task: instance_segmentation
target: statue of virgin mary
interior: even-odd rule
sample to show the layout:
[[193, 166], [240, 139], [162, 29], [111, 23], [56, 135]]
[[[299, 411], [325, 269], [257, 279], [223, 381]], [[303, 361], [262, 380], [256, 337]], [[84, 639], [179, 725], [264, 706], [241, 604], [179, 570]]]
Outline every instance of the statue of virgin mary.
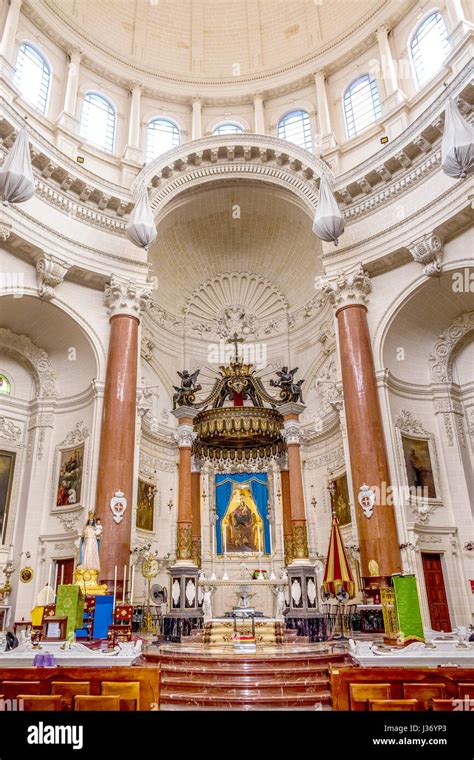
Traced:
[[100, 564], [98, 547], [97, 532], [94, 519], [92, 515], [89, 515], [87, 522], [82, 535], [83, 542], [82, 545], [82, 561], [81, 565], [83, 570], [93, 570], [100, 571]]

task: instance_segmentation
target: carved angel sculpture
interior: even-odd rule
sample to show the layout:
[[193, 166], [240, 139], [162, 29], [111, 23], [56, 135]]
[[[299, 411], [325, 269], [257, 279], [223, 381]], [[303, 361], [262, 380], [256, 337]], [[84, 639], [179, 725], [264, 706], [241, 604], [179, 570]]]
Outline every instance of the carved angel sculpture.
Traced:
[[187, 370], [183, 370], [182, 372], [176, 372], [181, 379], [181, 384], [179, 387], [173, 386], [175, 392], [173, 396], [173, 410], [178, 406], [182, 406], [186, 404], [192, 404], [194, 400], [194, 394], [201, 389], [202, 385], [196, 385], [197, 378], [200, 372], [200, 368], [191, 373]]

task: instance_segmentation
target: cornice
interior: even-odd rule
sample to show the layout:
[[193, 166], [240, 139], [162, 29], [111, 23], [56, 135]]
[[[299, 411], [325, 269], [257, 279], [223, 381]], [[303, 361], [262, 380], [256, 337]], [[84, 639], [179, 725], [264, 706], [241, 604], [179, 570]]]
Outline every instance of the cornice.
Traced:
[[338, 177], [335, 184], [336, 196], [343, 206], [344, 219], [349, 223], [393, 201], [394, 197], [405, 193], [432, 173], [440, 166], [441, 160], [440, 142], [444, 127], [444, 111], [447, 97], [456, 97], [465, 117], [472, 119], [472, 113], [474, 64], [470, 61], [428, 107], [398, 136], [365, 161]]
[[[374, 264], [367, 267], [372, 275], [377, 262], [381, 257], [379, 248], [375, 248], [374, 252], [370, 254], [369, 249], [383, 240], [388, 238], [390, 234], [397, 234], [397, 242], [392, 244], [392, 239], [387, 244], [391, 253], [399, 252], [408, 247], [415, 236], [413, 224], [422, 221], [424, 216], [426, 222], [425, 227], [431, 231], [438, 228], [464, 209], [473, 207], [469, 192], [474, 193], [474, 184], [472, 180], [459, 180], [445, 191], [437, 196], [434, 203], [432, 200], [422, 206], [413, 213], [404, 217], [402, 221], [397, 221], [392, 225], [384, 227], [374, 234], [365, 236], [356, 242], [338, 249], [336, 258], [333, 251], [325, 251], [321, 257], [325, 266], [331, 262], [332, 268], [337, 263], [341, 267], [345, 267], [350, 260], [360, 261], [360, 249], [363, 245], [364, 253], [363, 261], [364, 266]], [[450, 204], [456, 207], [450, 216], [448, 208]], [[383, 255], [387, 256], [387, 250]]]

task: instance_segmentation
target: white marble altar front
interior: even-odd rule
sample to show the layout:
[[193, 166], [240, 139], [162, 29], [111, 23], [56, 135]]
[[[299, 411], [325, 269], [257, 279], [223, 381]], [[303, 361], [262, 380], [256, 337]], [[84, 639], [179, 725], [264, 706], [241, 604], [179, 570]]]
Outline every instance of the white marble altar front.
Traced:
[[41, 648], [32, 646], [31, 641], [26, 641], [13, 650], [0, 653], [0, 673], [2, 668], [32, 667], [35, 656], [39, 654], [53, 654], [57, 666], [93, 666], [97, 667], [128, 666], [140, 655], [141, 647], [133, 643], [125, 642], [117, 645], [117, 649], [109, 653], [104, 653], [100, 650], [93, 650], [80, 643], [73, 643], [69, 649], [61, 649], [62, 642], [52, 642], [42, 643]]

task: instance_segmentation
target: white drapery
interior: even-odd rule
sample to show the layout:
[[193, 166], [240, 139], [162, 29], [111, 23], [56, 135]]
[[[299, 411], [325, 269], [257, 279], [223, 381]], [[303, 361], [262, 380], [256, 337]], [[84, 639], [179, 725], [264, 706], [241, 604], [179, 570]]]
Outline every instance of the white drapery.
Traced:
[[34, 179], [31, 165], [29, 145], [26, 129], [22, 127], [19, 131], [14, 144], [0, 169], [0, 195], [3, 205], [7, 205], [10, 203], [20, 203], [28, 200], [34, 195], [35, 189]]
[[154, 220], [149, 201], [147, 189], [145, 181], [143, 181], [138, 188], [135, 207], [131, 213], [129, 219], [126, 229], [126, 233], [130, 241], [135, 245], [142, 248], [148, 249], [155, 239], [157, 234]]
[[320, 180], [320, 185], [319, 200], [312, 229], [313, 233], [321, 239], [327, 242], [334, 242], [334, 246], [338, 244], [338, 239], [344, 231], [344, 222], [343, 217], [333, 193], [326, 178], [323, 175]]
[[444, 131], [442, 141], [442, 166], [444, 173], [453, 178], [463, 178], [474, 171], [474, 128], [462, 116], [454, 100], [450, 97], [446, 103]]

